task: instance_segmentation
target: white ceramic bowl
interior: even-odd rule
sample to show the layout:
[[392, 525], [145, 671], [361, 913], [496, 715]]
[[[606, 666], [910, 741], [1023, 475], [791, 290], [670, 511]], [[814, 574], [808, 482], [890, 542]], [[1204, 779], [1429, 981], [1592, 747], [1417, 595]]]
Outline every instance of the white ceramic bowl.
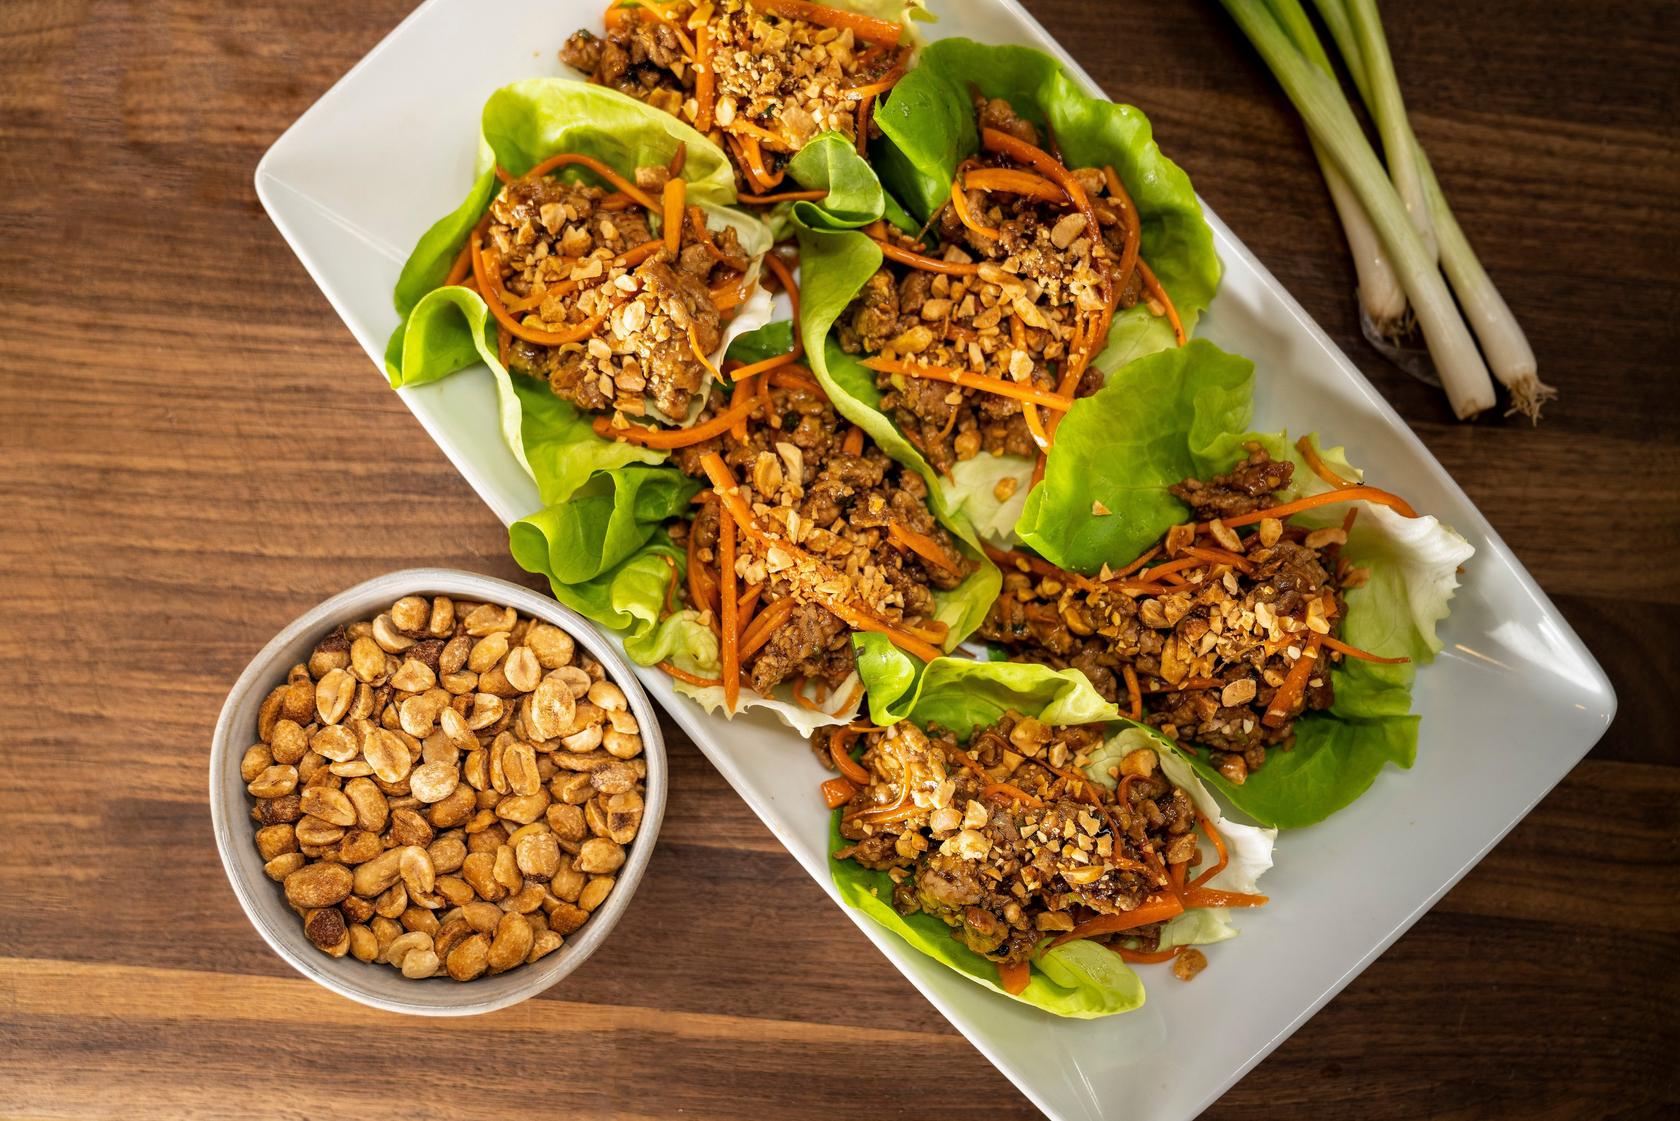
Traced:
[[[381, 575], [329, 598], [290, 623], [249, 664], [231, 690], [215, 729], [210, 762], [210, 802], [218, 852], [239, 902], [263, 939], [299, 973], [352, 1000], [389, 1011], [430, 1016], [472, 1015], [506, 1007], [546, 990], [579, 966], [606, 939], [630, 901], [651, 856], [661, 822], [667, 789], [666, 757], [658, 718], [639, 682], [615, 648], [581, 616], [553, 600], [506, 581], [467, 572], [442, 569], [411, 569]], [[265, 696], [334, 626], [372, 617], [406, 594], [444, 595], [500, 604], [561, 627], [606, 669], [607, 676], [621, 687], [641, 728], [647, 767], [643, 821], [609, 898], [563, 946], [535, 963], [461, 984], [445, 977], [411, 981], [389, 966], [364, 963], [350, 956], [334, 959], [315, 948], [305, 937], [301, 922], [285, 901], [280, 885], [267, 877], [253, 839], [252, 802], [238, 769], [244, 751], [256, 738], [256, 712]]]

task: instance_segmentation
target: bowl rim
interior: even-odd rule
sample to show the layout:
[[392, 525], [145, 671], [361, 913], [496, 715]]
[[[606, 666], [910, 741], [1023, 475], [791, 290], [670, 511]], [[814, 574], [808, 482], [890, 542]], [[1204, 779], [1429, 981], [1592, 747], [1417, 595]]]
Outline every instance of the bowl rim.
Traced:
[[[369, 1007], [417, 1016], [461, 1016], [481, 1014], [514, 1005], [552, 987], [586, 961], [613, 930], [646, 872], [662, 823], [668, 784], [667, 757], [657, 712], [632, 669], [601, 630], [583, 616], [548, 596], [499, 578], [463, 570], [425, 567], [395, 570], [373, 577], [328, 597], [294, 618], [253, 656], [228, 692], [213, 731], [208, 771], [212, 824], [222, 868], [244, 913], [271, 950], [301, 974], [340, 995]], [[273, 880], [250, 876], [235, 856], [234, 844], [253, 844], [234, 824], [248, 824], [248, 807], [227, 805], [222, 782], [227, 768], [238, 764], [234, 743], [243, 743], [232, 726], [241, 701], [257, 689], [270, 689], [282, 680], [287, 666], [277, 666], [284, 649], [316, 630], [323, 632], [363, 611], [367, 600], [389, 603], [406, 594], [440, 595], [498, 603], [562, 628], [605, 668], [608, 677], [623, 690], [641, 729], [647, 769], [642, 823], [607, 901], [593, 912], [581, 931], [546, 958], [505, 975], [529, 974], [493, 997], [474, 997], [474, 983], [403, 981], [420, 991], [447, 992], [458, 998], [440, 1001], [394, 998], [366, 987], [346, 983], [324, 964], [335, 961], [308, 944]]]

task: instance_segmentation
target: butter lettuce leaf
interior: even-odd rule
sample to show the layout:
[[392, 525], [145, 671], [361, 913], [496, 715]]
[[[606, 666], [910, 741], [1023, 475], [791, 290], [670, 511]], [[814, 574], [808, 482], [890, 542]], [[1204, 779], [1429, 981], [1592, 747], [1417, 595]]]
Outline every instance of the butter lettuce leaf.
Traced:
[[1167, 490], [1186, 478], [1228, 468], [1237, 458], [1251, 411], [1254, 365], [1247, 359], [1226, 353], [1203, 339], [1188, 344], [1137, 359], [1115, 372], [1095, 395], [1075, 402], [1058, 429], [1041, 484], [1030, 492], [1015, 530], [1021, 541], [1055, 564], [1072, 571], [1092, 573], [1106, 563], [1116, 568], [1136, 558], [1170, 527], [1187, 519], [1190, 510]]
[[[1083, 91], [1052, 57], [1028, 47], [984, 44], [960, 37], [934, 41], [921, 51], [917, 65], [876, 109], [873, 117], [886, 138], [874, 160], [885, 186], [919, 220], [925, 220], [947, 200], [957, 165], [979, 147], [971, 91], [1007, 101], [1017, 113], [1053, 134], [1067, 167], [1114, 167], [1137, 207], [1142, 221], [1142, 254], [1172, 298], [1188, 333], [1216, 290], [1221, 273], [1210, 232], [1186, 173], [1161, 153], [1145, 115], [1132, 106], [1113, 103]], [[1141, 305], [1117, 314], [1107, 350], [1096, 362], [1104, 370], [1174, 342], [1171, 328]]]
[[[479, 361], [473, 323], [459, 300], [431, 308], [423, 325], [414, 322], [424, 300], [441, 287], [459, 250], [496, 193], [496, 166], [518, 176], [558, 151], [592, 156], [630, 179], [637, 167], [668, 163], [681, 143], [688, 146], [683, 172], [690, 201], [705, 208], [709, 225], [732, 224], [744, 235], [743, 244], [754, 257], [769, 249], [770, 229], [758, 217], [726, 210], [736, 199], [733, 169], [721, 149], [679, 119], [606, 87], [565, 79], [547, 78], [516, 82], [493, 92], [484, 107], [473, 180], [464, 202], [425, 231], [403, 267], [393, 297], [401, 320], [386, 349], [386, 368], [392, 387], [419, 385], [448, 375]], [[590, 170], [573, 167], [558, 172], [562, 177], [603, 185]], [[768, 319], [768, 302], [753, 309], [753, 326]], [[424, 333], [418, 341], [407, 338], [411, 325]]]
[[871, 721], [883, 727], [907, 718], [921, 727], [936, 725], [965, 740], [974, 729], [989, 726], [1010, 711], [1033, 716], [1053, 726], [1104, 722], [1118, 718], [1117, 707], [1103, 698], [1077, 669], [1055, 670], [1041, 664], [985, 661], [952, 657], [937, 658], [925, 664], [897, 648], [881, 634], [861, 633], [852, 636], [859, 672], [866, 686]]

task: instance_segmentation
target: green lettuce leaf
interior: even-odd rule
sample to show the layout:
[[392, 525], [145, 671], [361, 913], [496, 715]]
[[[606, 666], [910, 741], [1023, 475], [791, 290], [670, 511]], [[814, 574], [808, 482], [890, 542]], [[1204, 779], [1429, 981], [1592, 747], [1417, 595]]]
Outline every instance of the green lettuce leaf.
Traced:
[[828, 191], [827, 197], [819, 202], [804, 200], [785, 206], [785, 223], [776, 223], [779, 237], [791, 228], [788, 224], [795, 221], [816, 229], [846, 229], [862, 227], [881, 218], [885, 207], [885, 195], [875, 172], [857, 152], [854, 144], [839, 133], [830, 131], [815, 137], [790, 160], [786, 168], [788, 175], [804, 189]]
[[954, 938], [947, 924], [922, 912], [903, 917], [891, 905], [893, 885], [888, 875], [833, 856], [845, 843], [839, 833], [840, 811], [831, 818], [830, 873], [841, 899], [922, 952], [986, 988], [1063, 1017], [1090, 1019], [1131, 1011], [1143, 1005], [1145, 998], [1143, 983], [1118, 954], [1089, 941], [1074, 941], [1044, 952], [1036, 960], [1026, 989], [1018, 995], [1005, 993], [999, 983], [995, 964]]
[[1010, 711], [1031, 715], [1050, 725], [1090, 724], [1117, 719], [1117, 707], [1103, 698], [1078, 669], [1054, 670], [1040, 664], [982, 661], [944, 656], [925, 664], [895, 647], [883, 635], [859, 632], [852, 637], [859, 672], [866, 686], [871, 721], [883, 727], [906, 718], [923, 727], [938, 725], [965, 740], [975, 728], [989, 726]]
[[[1236, 460], [1251, 410], [1254, 365], [1246, 359], [1223, 352], [1206, 340], [1192, 340], [1188, 345], [1139, 358], [1115, 372], [1095, 395], [1075, 402], [1062, 423], [1047, 460], [1044, 481], [1030, 493], [1015, 531], [1023, 542], [1054, 563], [1071, 571], [1095, 572], [1105, 563], [1118, 567], [1140, 555], [1170, 527], [1187, 519], [1190, 510], [1166, 489], [1187, 477], [1227, 468]], [[1096, 513], [1098, 502], [1108, 513]]]
[[[733, 170], [722, 150], [676, 118], [603, 86], [549, 77], [518, 82], [494, 91], [484, 106], [473, 184], [462, 204], [423, 234], [402, 270], [393, 298], [402, 320], [386, 348], [387, 373], [394, 387], [425, 384], [473, 364], [481, 351], [472, 335], [476, 326], [460, 302], [431, 308], [420, 340], [408, 340], [409, 330], [429, 293], [436, 295], [467, 235], [488, 206], [496, 191], [495, 167], [520, 175], [551, 154], [564, 151], [594, 157], [629, 178], [639, 166], [668, 163], [680, 143], [688, 146], [683, 172], [690, 201], [705, 208], [710, 226], [727, 220], [745, 235], [744, 244], [755, 257], [770, 246], [770, 230], [757, 218], [724, 210], [736, 200]], [[570, 168], [561, 175], [601, 185], [588, 169]]]
[[[885, 187], [923, 221], [947, 200], [957, 165], [978, 148], [979, 139], [972, 108], [971, 90], [1009, 102], [1016, 112], [1053, 134], [1069, 167], [1115, 167], [1139, 211], [1143, 225], [1142, 254], [1173, 299], [1187, 332], [1216, 290], [1220, 272], [1209, 229], [1186, 173], [1159, 151], [1147, 118], [1134, 107], [1116, 104], [1083, 92], [1052, 57], [1027, 47], [987, 45], [959, 37], [934, 41], [921, 52], [917, 65], [873, 114], [886, 139], [875, 161]], [[1097, 363], [1105, 371], [1137, 356], [1173, 343], [1171, 328], [1140, 305], [1117, 315], [1107, 350]]]

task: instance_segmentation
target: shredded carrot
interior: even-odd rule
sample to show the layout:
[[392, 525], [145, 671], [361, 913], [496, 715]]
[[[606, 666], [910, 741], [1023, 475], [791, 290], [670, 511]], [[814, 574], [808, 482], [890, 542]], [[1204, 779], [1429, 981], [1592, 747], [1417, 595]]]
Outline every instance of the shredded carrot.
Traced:
[[856, 38], [886, 46], [896, 46], [902, 37], [903, 28], [894, 22], [803, 0], [754, 0], [754, 5], [764, 11], [790, 19], [797, 19], [827, 27], [839, 29], [851, 29]]
[[858, 101], [854, 123], [855, 136], [854, 141], [856, 150], [859, 156], [867, 159], [869, 113], [875, 97], [875, 93], [870, 93]]
[[[820, 585], [830, 580], [844, 584], [844, 577], [827, 563], [790, 542], [769, 534], [760, 526], [742, 495], [729, 468], [717, 452], [708, 452], [700, 462], [725, 507], [731, 509], [740, 528], [767, 546], [772, 544], [792, 555], [797, 565], [809, 565], [811, 569], [828, 577], [815, 582]], [[824, 604], [825, 608], [855, 630], [863, 630], [883, 634], [897, 646], [925, 661], [931, 661], [942, 653], [939, 649], [896, 626], [850, 600], [837, 597]]]
[[754, 616], [754, 612], [764, 588], [762, 582], [749, 585], [741, 594], [738, 601], [737, 631], [743, 633], [747, 630]]
[[744, 193], [737, 196], [737, 202], [749, 205], [774, 205], [782, 202], [805, 201], [817, 201], [827, 197], [828, 191], [818, 189], [816, 190], [799, 190], [757, 195]]
[[1357, 480], [1344, 479], [1329, 468], [1319, 454], [1310, 436], [1303, 436], [1296, 441], [1295, 446], [1310, 469], [1323, 481], [1336, 488], [1343, 488], [1360, 485]]
[[1004, 782], [989, 782], [982, 787], [981, 796], [1001, 795], [1011, 798], [1023, 804], [1037, 808], [1043, 805], [1042, 800], [1028, 793], [1012, 783]]
[[794, 678], [792, 685], [793, 696], [796, 703], [801, 707], [809, 711], [818, 712], [823, 712], [820, 701], [806, 696], [804, 690], [807, 680], [803, 674]]
[[1125, 227], [1121, 258], [1117, 270], [1118, 284], [1124, 286], [1137, 263], [1141, 249], [1141, 220], [1138, 210], [1115, 170], [1110, 166], [1105, 166], [1103, 170], [1111, 201], [1120, 206]]
[[555, 332], [526, 327], [513, 318], [507, 309], [499, 279], [490, 271], [490, 267], [485, 261], [481, 245], [476, 242], [472, 246], [473, 273], [486, 304], [499, 323], [515, 336], [540, 345], [556, 346], [578, 341], [593, 333], [606, 318], [607, 309], [563, 331]]
[[1345, 643], [1333, 637], [1326, 635], [1319, 637], [1322, 645], [1345, 656], [1368, 662], [1379, 664], [1403, 664], [1408, 663], [1412, 660], [1407, 657], [1390, 658], [1378, 656]]
[[849, 428], [841, 442], [841, 449], [843, 453], [854, 457], [862, 453], [864, 441], [864, 435], [861, 429], [854, 426]]
[[877, 371], [946, 382], [966, 388], [987, 392], [1000, 396], [1033, 403], [1052, 409], [1065, 412], [1073, 403], [1069, 398], [1023, 383], [1019, 383], [989, 375], [947, 367], [914, 364], [876, 356], [863, 360], [862, 365]]
[[712, 678], [705, 678], [689, 672], [667, 661], [657, 662], [655, 666], [675, 679], [701, 688], [716, 687], [721, 686], [721, 680]]
[[1122, 668], [1123, 675], [1130, 700], [1130, 717], [1134, 720], [1141, 720], [1143, 716], [1143, 704], [1142, 695], [1135, 669], [1130, 663], [1125, 663]]
[[727, 312], [744, 302], [746, 296], [741, 283], [742, 278], [735, 278], [714, 289], [710, 289], [708, 293], [713, 304], [720, 313]]
[[586, 155], [573, 153], [560, 153], [540, 162], [524, 174], [523, 178], [535, 178], [562, 167], [573, 166], [582, 166], [595, 173], [647, 210], [658, 213], [660, 204], [633, 183], [625, 179], [610, 167], [597, 159]]
[[785, 172], [779, 170], [772, 175], [766, 168], [759, 140], [752, 135], [742, 136], [737, 133], [730, 133], [730, 139], [741, 155], [749, 179], [760, 193], [770, 192], [783, 181]]
[[614, 268], [633, 268], [658, 252], [663, 248], [663, 244], [658, 238], [650, 240], [628, 250], [614, 258], [610, 265]]
[[1266, 518], [1283, 519], [1306, 510], [1346, 501], [1363, 501], [1390, 507], [1405, 517], [1414, 518], [1419, 515], [1404, 499], [1390, 492], [1371, 486], [1360, 484], [1319, 493], [1276, 506], [1229, 518], [1223, 519], [1226, 526], [1233, 528], [1257, 523]]
[[694, 44], [695, 48], [694, 59], [695, 93], [697, 104], [697, 112], [694, 124], [698, 132], [705, 133], [711, 131], [714, 103], [714, 78], [710, 61], [711, 48], [709, 26], [703, 24], [695, 29]]
[[1011, 168], [981, 167], [969, 171], [963, 179], [969, 189], [990, 192], [995, 191], [1029, 197], [1055, 205], [1067, 205], [1071, 202], [1065, 191], [1055, 183], [1037, 173]]
[[1186, 345], [1187, 337], [1175, 306], [1167, 292], [1151, 269], [1140, 257], [1137, 262], [1137, 269], [1146, 287], [1159, 301], [1164, 309], [1164, 313], [1174, 332], [1176, 342], [1180, 346]]
[[1302, 700], [1308, 679], [1319, 662], [1318, 651], [1324, 636], [1314, 634], [1307, 642], [1273, 696], [1261, 721], [1269, 727], [1278, 727], [1286, 723], [1295, 713]]
[[848, 754], [846, 748], [852, 736], [846, 735], [847, 730], [843, 729], [830, 737], [830, 755], [840, 773], [860, 787], [866, 787], [871, 783], [871, 777], [868, 771]]
[[497, 332], [498, 361], [504, 369], [508, 366], [510, 357], [510, 334], [498, 323]]
[[1214, 847], [1217, 855], [1216, 864], [1205, 870], [1189, 883], [1190, 890], [1198, 889], [1226, 868], [1229, 862], [1229, 853], [1222, 837], [1209, 818], [1198, 810], [1197, 815], [1198, 822]]
[[498, 164], [495, 168], [495, 172], [496, 176], [501, 183], [505, 185], [510, 184], [513, 180], [513, 176]]
[[739, 420], [750, 415], [758, 402], [750, 398], [738, 404], [733, 404], [710, 420], [685, 429], [659, 429], [638, 425], [615, 428], [609, 417], [597, 417], [592, 423], [593, 429], [598, 436], [640, 444], [648, 447], [665, 449], [690, 446], [700, 443], [726, 432]]
[[780, 367], [766, 375], [767, 383], [782, 388], [798, 389], [808, 393], [820, 396], [826, 396], [825, 392], [816, 381], [785, 367]]
[[717, 245], [706, 223], [704, 211], [697, 205], [693, 205], [688, 208], [690, 224], [696, 239], [706, 246], [717, 255], [722, 264], [737, 271], [745, 272], [750, 264], [748, 259], [726, 255]]
[[1226, 564], [1246, 574], [1254, 572], [1254, 565], [1245, 557], [1225, 549], [1188, 546], [1183, 549], [1184, 554], [1195, 557], [1212, 564]]
[[758, 651], [794, 610], [795, 602], [790, 596], [772, 601], [755, 619], [742, 636], [741, 645], [741, 659], [745, 659]]
[[679, 580], [679, 570], [675, 559], [668, 554], [660, 554], [669, 569], [669, 580], [664, 599], [665, 614], [669, 615], [675, 612], [675, 595]]
[[961, 573], [961, 564], [950, 557], [935, 539], [929, 536], [913, 530], [896, 521], [889, 523], [887, 536], [892, 543], [915, 553], [939, 568], [955, 575]]
[[1131, 911], [1118, 914], [1102, 915], [1077, 924], [1073, 929], [1060, 935], [1049, 944], [1051, 949], [1066, 942], [1129, 930], [1167, 920], [1183, 912], [1186, 907], [1174, 895], [1152, 897]]
[[722, 638], [722, 676], [726, 713], [734, 713], [738, 702], [740, 683], [740, 669], [737, 582], [735, 567], [737, 543], [735, 521], [729, 504], [725, 501], [720, 510], [718, 546], [719, 580]]
[[1269, 897], [1263, 895], [1223, 891], [1192, 887], [1183, 892], [1183, 904], [1187, 908], [1236, 907], [1248, 907], [1263, 906], [1269, 902]]
[[1051, 436], [1046, 430], [1035, 405], [1029, 402], [1023, 402], [1021, 407], [1029, 432], [1040, 451], [1041, 456], [1047, 454], [1051, 446]]
[[970, 211], [967, 198], [967, 190], [963, 181], [965, 168], [959, 167], [958, 174], [951, 186], [950, 200], [953, 211], [964, 226], [977, 235], [993, 240], [1000, 240], [1003, 234], [996, 228], [983, 225]]
[[1118, 952], [1125, 961], [1136, 964], [1157, 964], [1169, 961], [1177, 957], [1187, 946], [1176, 946], [1167, 949], [1148, 952], [1119, 948]]
[[1089, 232], [1093, 239], [1100, 237], [1100, 226], [1088, 195], [1079, 181], [1060, 160], [1039, 148], [1003, 131], [984, 126], [981, 131], [981, 143], [986, 150], [996, 152], [1031, 168], [1059, 186], [1076, 209], [1085, 215]]
[[695, 609], [710, 613], [713, 619], [717, 618], [716, 586], [711, 580], [706, 566], [700, 563], [697, 554], [697, 535], [691, 530], [688, 537], [686, 563], [690, 599]]
[[460, 284], [468, 275], [471, 270], [471, 251], [472, 235], [468, 236], [454, 260], [442, 286], [452, 286]]
[[736, 381], [732, 389], [730, 401], [730, 410], [737, 413], [738, 418], [730, 430], [732, 438], [739, 443], [745, 443], [747, 439], [746, 420], [752, 409], [737, 407], [745, 405], [754, 394], [754, 381], [750, 379]]
[[663, 244], [669, 252], [676, 253], [680, 248], [686, 198], [686, 181], [679, 176], [667, 180], [662, 193], [663, 208], [662, 217]]
[[957, 276], [975, 275], [978, 271], [978, 264], [946, 261], [926, 256], [901, 247], [887, 240], [882, 236], [870, 235], [886, 258], [926, 271]]
[[1031, 966], [1027, 960], [1018, 962], [997, 962], [997, 970], [1000, 986], [1007, 994], [1018, 995], [1025, 990], [1030, 982]]
[[826, 806], [830, 809], [835, 809], [850, 802], [858, 792], [858, 787], [845, 777], [828, 779], [821, 783], [820, 787]]
[[1166, 562], [1139, 573], [1137, 579], [1141, 582], [1152, 582], [1168, 574], [1173, 573], [1205, 563], [1202, 559], [1194, 556], [1182, 556], [1176, 559]]

